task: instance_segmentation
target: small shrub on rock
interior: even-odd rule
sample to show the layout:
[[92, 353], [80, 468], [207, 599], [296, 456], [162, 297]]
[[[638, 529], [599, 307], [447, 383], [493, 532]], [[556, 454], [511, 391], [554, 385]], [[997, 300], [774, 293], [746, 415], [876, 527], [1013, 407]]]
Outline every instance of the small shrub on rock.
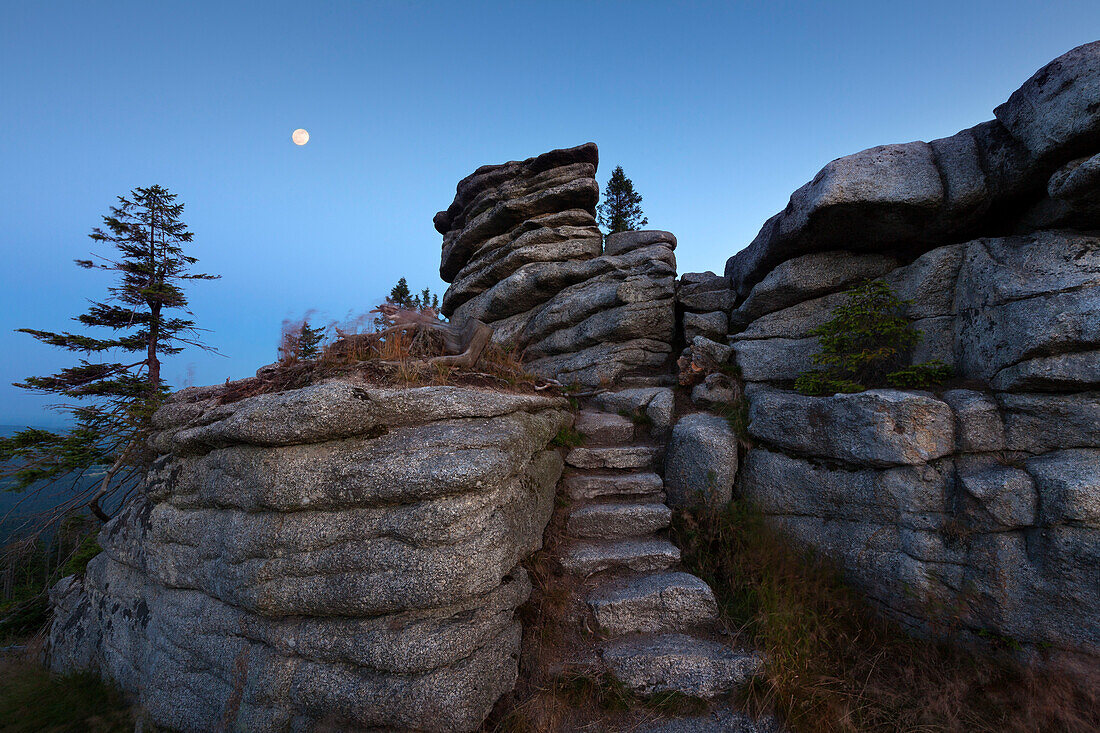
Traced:
[[558, 447], [572, 448], [582, 445], [585, 439], [585, 435], [574, 428], [568, 427], [562, 427], [551, 441], [551, 445]]
[[905, 311], [910, 302], [900, 298], [888, 284], [880, 280], [866, 281], [846, 292], [847, 301], [833, 310], [833, 318], [810, 332], [819, 338], [822, 351], [813, 357], [814, 363], [824, 368], [802, 373], [795, 382], [795, 388], [804, 394], [817, 395], [860, 392], [868, 388], [887, 386], [902, 388], [925, 388], [941, 382], [950, 377], [951, 367], [938, 360], [912, 365], [905, 364], [912, 350], [921, 340], [923, 335], [906, 317]]

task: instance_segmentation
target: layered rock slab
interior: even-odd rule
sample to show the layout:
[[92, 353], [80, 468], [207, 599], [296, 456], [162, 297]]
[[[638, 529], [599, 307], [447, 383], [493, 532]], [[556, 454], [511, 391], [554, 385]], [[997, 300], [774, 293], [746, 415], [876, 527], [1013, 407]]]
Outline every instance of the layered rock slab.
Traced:
[[656, 371], [669, 359], [674, 330], [675, 238], [670, 232], [634, 231], [610, 235], [605, 246], [594, 216], [599, 187], [594, 178], [599, 155], [592, 143], [555, 151], [523, 161], [482, 167], [458, 184], [454, 203], [435, 217], [436, 227], [444, 236], [440, 275], [451, 284], [443, 299], [443, 313], [460, 325], [470, 319], [478, 319], [492, 326], [495, 340], [522, 352], [530, 370], [540, 375], [589, 386], [619, 382]]
[[[563, 461], [545, 446], [572, 419], [563, 400], [437, 388], [411, 393], [334, 383], [299, 394], [264, 395], [226, 406], [178, 401], [158, 415], [157, 443], [176, 450], [159, 459], [147, 496], [106, 526], [99, 539], [105, 551], [93, 560], [83, 581], [69, 580], [55, 590], [56, 619], [51, 632], [51, 664], [56, 671], [95, 669], [135, 695], [158, 723], [182, 730], [207, 730], [219, 727], [307, 730], [317, 725], [463, 731], [476, 729], [496, 699], [514, 684], [520, 632], [513, 610], [527, 599], [531, 586], [518, 562], [539, 547]], [[286, 415], [291, 404], [298, 410], [293, 421], [260, 419]], [[419, 398], [435, 407], [413, 410]], [[373, 421], [355, 410], [373, 411]], [[242, 413], [256, 419], [233, 422]]]

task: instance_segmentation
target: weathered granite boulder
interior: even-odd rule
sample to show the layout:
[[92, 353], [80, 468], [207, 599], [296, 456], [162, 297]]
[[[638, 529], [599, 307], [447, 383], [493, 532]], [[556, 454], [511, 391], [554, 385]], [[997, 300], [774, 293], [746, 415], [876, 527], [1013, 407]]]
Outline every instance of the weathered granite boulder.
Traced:
[[1000, 393], [996, 395], [1005, 426], [1005, 443], [1008, 450], [1037, 454], [1052, 450], [1067, 448], [1100, 448], [1100, 392], [1078, 392], [1069, 394], [1019, 393]]
[[604, 411], [612, 413], [642, 413], [649, 419], [651, 432], [661, 436], [672, 428], [674, 397], [672, 390], [667, 387], [642, 387], [600, 393], [593, 398], [594, 404]]
[[672, 250], [676, 248], [677, 241], [675, 236], [670, 232], [658, 230], [632, 230], [610, 234], [605, 238], [603, 253], [609, 255], [615, 255], [657, 244], [665, 246]]
[[734, 403], [741, 395], [734, 379], [724, 373], [711, 373], [705, 377], [703, 381], [692, 388], [691, 395], [691, 401], [702, 408], [711, 408]]
[[1039, 70], [1003, 104], [994, 110], [997, 119], [1037, 157], [1069, 152], [1094, 152], [1100, 135], [1100, 108], [1095, 104], [1100, 95], [1100, 41], [1080, 46], [1059, 57]]
[[676, 288], [676, 304], [680, 317], [686, 342], [690, 344], [697, 336], [720, 342], [724, 340], [729, 329], [729, 314], [735, 302], [735, 294], [731, 288], [729, 279], [710, 272], [703, 273], [687, 273], [682, 276]]
[[954, 420], [949, 406], [928, 393], [881, 389], [852, 394], [839, 394], [829, 397], [813, 397], [752, 385], [747, 393], [751, 399], [749, 413], [751, 435], [795, 453], [869, 466], [917, 465], [951, 454], [954, 449]]
[[[444, 237], [440, 275], [447, 282], [455, 281], [462, 269], [484, 258], [503, 244], [511, 244], [523, 233], [562, 225], [588, 228], [585, 239], [600, 238], [595, 226], [595, 207], [599, 193], [594, 177], [598, 161], [598, 150], [593, 142], [578, 147], [556, 150], [519, 162], [483, 166], [458, 183], [454, 200], [447, 210], [437, 213], [434, 219], [435, 227]], [[538, 219], [548, 215], [554, 217], [549, 223]], [[561, 218], [562, 212], [576, 212]], [[598, 243], [593, 254], [600, 253]]]
[[925, 464], [882, 469], [849, 467], [813, 458], [800, 458], [758, 447], [747, 453], [736, 490], [759, 506], [771, 523], [793, 540], [838, 560], [851, 580], [882, 608], [923, 633], [952, 632], [958, 639], [995, 633], [1019, 642], [1024, 653], [1095, 668], [1100, 654], [1100, 626], [1093, 611], [1100, 600], [1100, 588], [1091, 565], [1100, 556], [1096, 515], [1096, 451], [1059, 451], [1026, 461], [1022, 469], [990, 457], [977, 460], [946, 457]]
[[984, 229], [1004, 232], [1013, 220], [1027, 221], [1028, 208], [1047, 197], [1047, 179], [1062, 165], [1083, 155], [1095, 155], [1100, 147], [1100, 115], [1095, 104], [1100, 95], [1100, 41], [1076, 48], [1041, 69], [995, 111], [997, 119], [940, 140], [881, 146], [830, 162], [815, 178], [793, 194], [786, 209], [769, 220], [749, 246], [728, 260], [725, 273], [741, 299], [779, 264], [804, 254], [836, 249], [893, 254], [898, 251], [923, 252]]
[[689, 342], [700, 336], [712, 340], [719, 341], [724, 339], [728, 331], [728, 315], [724, 310], [706, 313], [697, 313], [687, 312], [683, 314], [683, 328], [685, 340]]
[[752, 289], [749, 295], [730, 316], [731, 325], [737, 330], [767, 314], [837, 291], [866, 279], [872, 279], [893, 270], [900, 264], [896, 258], [873, 254], [861, 255], [840, 251], [804, 255], [780, 264]]
[[700, 503], [718, 507], [728, 504], [732, 496], [732, 489], [738, 466], [738, 444], [736, 436], [724, 418], [708, 413], [694, 413], [681, 418], [673, 428], [665, 458], [665, 486], [669, 506], [690, 507]]
[[988, 393], [972, 390], [955, 389], [946, 391], [940, 396], [952, 409], [955, 421], [956, 450], [961, 453], [976, 453], [995, 452], [1005, 450], [1005, 429], [996, 400]]
[[285, 393], [262, 395], [224, 406], [209, 398], [190, 403], [185, 392], [158, 413], [154, 444], [163, 451], [150, 478], [147, 494], [104, 528], [99, 541], [104, 548], [82, 580], [69, 579], [55, 587], [50, 656], [54, 670], [95, 669], [134, 695], [158, 724], [187, 731], [223, 728], [304, 730], [325, 727], [465, 731], [477, 729], [498, 697], [515, 684], [520, 631], [514, 612], [532, 589], [519, 561], [541, 545], [563, 459], [546, 445], [572, 418], [563, 399], [446, 387], [383, 389], [337, 381]]
[[687, 312], [705, 313], [719, 311], [728, 311], [732, 308], [734, 297], [728, 278], [709, 272], [704, 273], [686, 273], [681, 276], [676, 293], [677, 305]]

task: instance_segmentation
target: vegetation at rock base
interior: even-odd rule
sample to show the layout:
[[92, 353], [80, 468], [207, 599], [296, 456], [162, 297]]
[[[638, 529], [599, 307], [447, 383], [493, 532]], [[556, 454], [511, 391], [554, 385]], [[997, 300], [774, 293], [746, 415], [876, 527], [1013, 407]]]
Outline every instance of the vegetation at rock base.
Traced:
[[551, 441], [551, 445], [559, 447], [564, 447], [568, 448], [580, 446], [585, 442], [585, 435], [581, 432], [571, 427], [562, 427]]
[[846, 291], [847, 301], [835, 309], [830, 320], [809, 332], [819, 338], [821, 351], [813, 356], [813, 362], [824, 369], [803, 372], [796, 380], [795, 388], [804, 394], [813, 395], [860, 392], [868, 388], [890, 386], [901, 388], [927, 388], [943, 381], [951, 376], [951, 367], [938, 360], [912, 365], [904, 364], [913, 348], [922, 340], [922, 335], [904, 315], [909, 302], [900, 298], [888, 284], [880, 280], [866, 281]]
[[612, 173], [603, 193], [603, 200], [597, 207], [598, 223], [605, 228], [608, 234], [636, 230], [648, 224], [648, 219], [644, 216], [640, 204], [643, 196], [636, 192], [632, 181], [625, 176], [622, 166], [617, 166]]
[[674, 541], [682, 548], [685, 567], [713, 586], [724, 619], [769, 656], [767, 671], [750, 686], [744, 703], [755, 712], [773, 711], [796, 732], [905, 731], [946, 732], [1100, 731], [1100, 693], [1057, 673], [1026, 670], [1007, 660], [909, 637], [901, 628], [874, 612], [859, 594], [845, 585], [836, 569], [821, 558], [803, 553], [767, 527], [761, 514], [737, 500], [721, 510], [700, 509], [675, 513], [672, 532]]
[[[15, 386], [66, 400], [59, 408], [70, 413], [76, 426], [64, 434], [30, 428], [0, 440], [0, 476], [14, 478], [14, 490], [36, 490], [63, 481], [75, 487], [89, 471], [103, 469], [102, 480], [60, 502], [45, 520], [48, 525], [85, 503], [101, 521], [109, 518], [103, 506], [107, 497], [126, 497], [136, 490], [152, 457], [146, 443], [152, 416], [169, 391], [161, 376], [161, 360], [190, 346], [206, 347], [191, 316], [182, 284], [190, 281], [216, 279], [215, 275], [192, 273], [189, 269], [198, 261], [183, 249], [194, 237], [180, 217], [184, 208], [168, 190], [155, 184], [118, 197], [118, 203], [89, 236], [94, 242], [114, 245], [114, 254], [75, 261], [80, 267], [117, 273], [117, 280], [106, 299], [92, 302], [87, 311], [74, 319], [83, 327], [107, 329], [113, 333], [103, 339], [80, 333], [19, 329], [44, 343], [75, 353], [100, 355], [103, 359], [91, 362], [84, 358], [54, 375], [29, 377]], [[111, 360], [121, 354], [132, 354], [129, 364]]]
[[751, 446], [748, 429], [749, 421], [749, 404], [746, 398], [742, 397], [732, 402], [720, 403], [714, 405], [709, 409], [725, 419], [741, 445], [747, 448]]
[[[26, 654], [0, 656], [0, 733], [108, 733], [133, 731], [138, 712], [131, 707], [120, 690], [104, 682], [92, 673], [80, 673], [69, 676], [53, 675]], [[156, 729], [146, 723], [142, 729], [152, 731]]]
[[99, 524], [95, 519], [75, 515], [67, 518], [52, 535], [10, 546], [0, 562], [0, 646], [22, 642], [44, 630], [49, 621], [47, 593], [49, 587], [62, 577], [83, 573], [89, 561], [102, 550], [95, 539]]
[[633, 410], [622, 409], [618, 411], [619, 415], [628, 419], [637, 427], [649, 429], [652, 425], [653, 421], [646, 411], [644, 407], [640, 407]]

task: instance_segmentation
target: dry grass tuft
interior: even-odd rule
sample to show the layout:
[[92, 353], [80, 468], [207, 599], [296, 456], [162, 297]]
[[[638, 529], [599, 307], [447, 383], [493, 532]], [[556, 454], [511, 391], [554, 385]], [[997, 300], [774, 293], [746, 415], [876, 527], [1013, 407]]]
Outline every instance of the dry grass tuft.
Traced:
[[1025, 669], [1007, 658], [989, 656], [931, 641], [915, 639], [869, 608], [863, 597], [845, 585], [831, 564], [796, 550], [765, 526], [762, 517], [744, 504], [735, 503], [724, 511], [677, 512], [672, 535], [683, 551], [685, 565], [713, 586], [725, 618], [770, 656], [766, 674], [750, 687], [746, 701], [755, 712], [775, 711], [793, 730], [819, 733], [862, 731], [918, 731], [926, 733], [1033, 731], [1088, 732], [1100, 730], [1100, 691], [1069, 675]]
[[[143, 717], [141, 711], [132, 707], [119, 690], [90, 672], [64, 676], [51, 675], [36, 658], [41, 649], [41, 639], [32, 639], [21, 652], [5, 652], [0, 655], [0, 731], [7, 733], [39, 732], [62, 733], [76, 732], [99, 733], [134, 730], [137, 719]], [[143, 720], [145, 731], [157, 730]]]
[[222, 403], [232, 403], [255, 395], [298, 389], [335, 376], [352, 376], [371, 385], [407, 387], [453, 385], [522, 392], [531, 392], [555, 385], [524, 370], [521, 354], [498, 344], [488, 344], [475, 368], [469, 369], [437, 363], [432, 365], [428, 360], [445, 354], [443, 339], [438, 333], [427, 329], [413, 332], [347, 334], [324, 348], [320, 356], [314, 359], [296, 358], [292, 349], [285, 352], [291, 355], [256, 377], [235, 382], [226, 389], [221, 398]]

